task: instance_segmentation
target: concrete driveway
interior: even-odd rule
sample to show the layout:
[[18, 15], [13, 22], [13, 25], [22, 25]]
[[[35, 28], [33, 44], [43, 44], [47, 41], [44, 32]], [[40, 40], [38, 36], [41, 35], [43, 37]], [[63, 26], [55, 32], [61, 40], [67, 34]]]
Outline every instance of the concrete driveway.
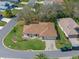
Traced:
[[45, 51], [53, 51], [57, 50], [56, 46], [55, 45], [55, 40], [45, 40], [46, 46]]
[[24, 8], [22, 7], [17, 7], [13, 9], [19, 10], [22, 10]]
[[0, 30], [3, 30], [1, 29], [5, 26], [0, 26]]
[[8, 23], [9, 22], [13, 19], [10, 18], [2, 18], [1, 21], [4, 21]]
[[21, 4], [25, 4], [24, 5], [28, 4], [28, 2], [21, 2]]

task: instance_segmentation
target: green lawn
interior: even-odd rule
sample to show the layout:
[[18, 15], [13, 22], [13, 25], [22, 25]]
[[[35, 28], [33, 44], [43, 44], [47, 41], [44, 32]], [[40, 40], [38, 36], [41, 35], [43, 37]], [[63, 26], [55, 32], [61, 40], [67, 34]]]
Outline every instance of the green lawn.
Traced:
[[21, 2], [29, 2], [29, 0], [21, 0]]
[[4, 26], [6, 23], [7, 22], [1, 21], [0, 22], [0, 26]]
[[37, 1], [41, 2], [39, 1], [45, 1], [43, 0], [37, 0]]
[[[44, 50], [45, 48], [45, 42], [38, 39], [36, 39], [30, 40], [32, 39], [27, 40], [23, 40], [22, 35], [22, 33], [23, 29], [22, 31], [24, 22], [20, 21], [22, 22], [19, 22], [15, 28], [11, 31], [5, 39], [4, 42], [5, 45], [10, 48], [20, 50], [26, 50], [30, 49], [37, 50]], [[16, 43], [12, 41], [15, 39], [16, 39]]]
[[56, 41], [56, 46], [58, 49], [61, 48], [65, 47], [65, 46], [69, 48], [72, 48], [72, 46], [70, 42], [66, 37], [63, 31], [62, 31], [58, 25], [57, 24], [57, 28], [59, 35], [58, 39]]
[[71, 58], [73, 59], [79, 59], [79, 56], [75, 56], [73, 57]]
[[0, 14], [3, 14], [4, 12], [5, 11], [0, 11]]
[[15, 15], [22, 10], [18, 10], [14, 9], [12, 10], [11, 10], [13, 14], [14, 15]]

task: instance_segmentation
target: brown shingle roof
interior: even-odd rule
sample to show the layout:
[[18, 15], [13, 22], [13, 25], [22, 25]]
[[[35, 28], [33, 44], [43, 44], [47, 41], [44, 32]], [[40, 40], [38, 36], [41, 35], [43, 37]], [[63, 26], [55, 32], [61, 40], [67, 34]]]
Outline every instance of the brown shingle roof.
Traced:
[[28, 33], [39, 34], [41, 36], [57, 36], [56, 30], [55, 29], [54, 24], [53, 24], [49, 22], [40, 22], [39, 24], [35, 24], [25, 25], [24, 24], [23, 33]]

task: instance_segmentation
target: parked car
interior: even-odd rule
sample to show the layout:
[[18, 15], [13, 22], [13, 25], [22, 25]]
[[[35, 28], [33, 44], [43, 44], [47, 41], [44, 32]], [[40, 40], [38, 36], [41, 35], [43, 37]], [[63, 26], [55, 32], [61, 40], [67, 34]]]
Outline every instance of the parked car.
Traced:
[[0, 22], [1, 20], [3, 17], [3, 16], [4, 15], [0, 14]]
[[11, 6], [12, 8], [19, 7], [17, 5], [13, 5]]
[[64, 52], [68, 51], [72, 51], [72, 49], [70, 48], [65, 47], [61, 48], [61, 51]]
[[73, 50], [79, 50], [79, 46], [75, 46], [77, 47], [72, 47]]

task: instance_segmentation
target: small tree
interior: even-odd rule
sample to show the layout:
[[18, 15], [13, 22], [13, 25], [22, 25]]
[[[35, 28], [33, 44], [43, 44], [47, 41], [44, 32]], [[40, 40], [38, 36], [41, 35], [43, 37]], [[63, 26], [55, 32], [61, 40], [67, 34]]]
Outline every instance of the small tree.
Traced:
[[13, 12], [9, 9], [7, 9], [6, 11], [5, 9], [4, 16], [5, 17], [10, 18], [14, 16], [12, 13]]

